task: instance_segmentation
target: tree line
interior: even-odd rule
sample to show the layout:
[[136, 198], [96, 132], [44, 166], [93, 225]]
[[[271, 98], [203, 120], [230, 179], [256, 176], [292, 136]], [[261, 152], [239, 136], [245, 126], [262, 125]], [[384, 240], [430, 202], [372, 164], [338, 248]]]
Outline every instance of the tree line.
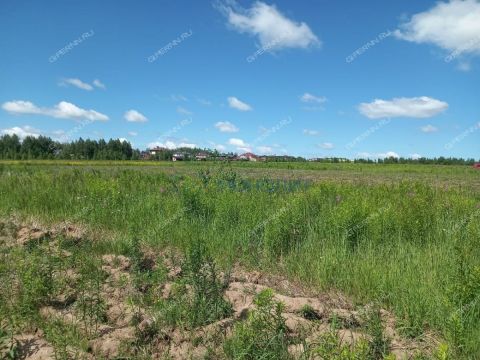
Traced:
[[48, 137], [42, 136], [35, 137], [31, 136], [27, 136], [21, 141], [17, 135], [4, 135], [0, 137], [0, 159], [6, 159], [19, 160], [42, 159], [105, 160], [135, 160], [140, 158], [140, 151], [132, 148], [130, 143], [116, 139], [110, 139], [108, 142], [102, 139], [98, 140], [80, 139], [66, 143], [55, 141]]
[[[63, 142], [55, 141], [48, 137], [42, 136], [35, 137], [27, 136], [22, 140], [16, 135], [7, 135], [0, 136], [0, 159], [19, 160], [46, 159], [98, 160], [136, 160], [141, 159], [143, 154], [140, 150], [132, 148], [129, 142], [113, 139], [107, 141], [103, 139], [97, 140], [84, 139], [80, 138], [70, 142]], [[467, 159], [450, 157], [426, 158], [422, 157], [417, 159], [392, 157], [383, 159], [358, 159], [352, 160], [335, 157], [331, 158], [320, 158], [312, 161], [327, 163], [369, 163], [392, 164], [427, 164], [450, 165], [471, 165], [475, 164], [475, 159]], [[195, 148], [183, 148], [173, 150], [167, 149], [153, 156], [146, 156], [151, 160], [171, 160], [174, 153], [183, 152], [187, 159], [194, 159], [196, 154], [203, 152], [207, 153], [211, 159], [218, 158], [231, 159], [235, 157], [234, 153], [222, 154], [215, 150]], [[291, 161], [301, 162], [309, 160], [302, 157], [285, 156], [264, 156], [267, 162], [280, 162]]]

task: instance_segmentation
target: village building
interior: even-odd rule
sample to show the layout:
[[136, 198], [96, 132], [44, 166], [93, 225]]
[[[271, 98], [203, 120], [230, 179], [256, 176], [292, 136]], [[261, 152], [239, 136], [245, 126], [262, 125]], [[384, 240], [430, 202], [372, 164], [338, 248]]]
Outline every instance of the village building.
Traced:
[[195, 159], [198, 161], [206, 161], [208, 159], [209, 155], [208, 153], [204, 152], [200, 152], [195, 155]]
[[185, 154], [181, 153], [174, 153], [172, 156], [172, 161], [181, 161], [185, 160]]
[[258, 160], [258, 156], [250, 152], [248, 152], [243, 154], [242, 154], [237, 157], [237, 160], [252, 161], [256, 161]]
[[148, 150], [148, 151], [150, 155], [154, 155], [158, 154], [167, 150], [166, 148], [160, 147], [157, 146], [157, 147], [152, 148]]

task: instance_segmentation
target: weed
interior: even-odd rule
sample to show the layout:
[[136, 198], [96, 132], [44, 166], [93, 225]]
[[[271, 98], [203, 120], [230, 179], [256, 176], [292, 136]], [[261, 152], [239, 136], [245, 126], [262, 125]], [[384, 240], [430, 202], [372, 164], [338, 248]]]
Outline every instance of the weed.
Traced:
[[273, 295], [273, 291], [268, 289], [259, 293], [255, 299], [256, 308], [250, 312], [246, 321], [236, 324], [233, 330], [231, 337], [227, 338], [224, 345], [224, 350], [227, 358], [248, 360], [259, 359], [271, 360], [278, 359], [290, 359], [292, 358], [288, 351], [288, 346], [289, 342], [285, 320], [282, 316], [282, 312], [285, 306], [282, 303], [274, 301]]

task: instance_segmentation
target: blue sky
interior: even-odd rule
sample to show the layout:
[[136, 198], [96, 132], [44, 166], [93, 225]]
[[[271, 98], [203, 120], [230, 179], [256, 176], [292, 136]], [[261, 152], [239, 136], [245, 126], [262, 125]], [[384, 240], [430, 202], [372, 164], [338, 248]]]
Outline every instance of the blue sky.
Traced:
[[480, 61], [480, 0], [430, 1], [306, 1], [186, 1], [123, 1], [63, 0], [49, 1], [3, 0], [0, 9], [0, 104], [0, 133], [22, 136], [43, 134], [63, 141], [78, 138], [123, 138], [142, 150], [152, 145], [215, 147], [222, 151], [287, 154], [311, 157], [338, 156], [348, 157], [421, 156], [480, 157], [480, 103], [479, 99]]

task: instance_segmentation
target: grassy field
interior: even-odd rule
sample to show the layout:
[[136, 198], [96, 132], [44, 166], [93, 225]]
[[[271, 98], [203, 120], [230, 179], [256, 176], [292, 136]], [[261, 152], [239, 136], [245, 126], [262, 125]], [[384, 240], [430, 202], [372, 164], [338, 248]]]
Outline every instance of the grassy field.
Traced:
[[[195, 259], [213, 258], [205, 262], [225, 270], [239, 265], [246, 269], [281, 275], [319, 292], [339, 291], [357, 304], [376, 304], [392, 312], [397, 318], [396, 330], [405, 338], [426, 341], [431, 337], [437, 338], [439, 350], [428, 355], [433, 358], [480, 359], [480, 192], [480, 171], [468, 167], [446, 166], [291, 163], [237, 163], [233, 165], [209, 163], [97, 162], [11, 162], [0, 163], [0, 217], [21, 222], [35, 220], [50, 226], [66, 221], [87, 228], [94, 245], [84, 245], [75, 261], [86, 262], [84, 271], [95, 268], [95, 257], [87, 262], [89, 252], [98, 254], [115, 253], [135, 258], [139, 247], [160, 251], [173, 247], [187, 254], [185, 269], [193, 269], [185, 282], [194, 288], [205, 289], [214, 296], [212, 302], [201, 297], [193, 309], [204, 309], [212, 318], [204, 314], [192, 320], [188, 309], [162, 315], [175, 325], [180, 319], [192, 328], [224, 318], [231, 309], [223, 301], [215, 279], [207, 285], [193, 275], [205, 268], [195, 263]], [[281, 319], [275, 316], [275, 305], [266, 293], [257, 298], [259, 313], [249, 318], [250, 323], [235, 327], [234, 336], [225, 342], [221, 356], [231, 358], [261, 358], [263, 351], [271, 351], [264, 358], [281, 358], [284, 341], [278, 337], [273, 350], [261, 344], [253, 349], [248, 346], [262, 338], [248, 335], [256, 325], [262, 334], [262, 321], [270, 321], [281, 329]], [[0, 323], [5, 334], [25, 329], [29, 323], [38, 323], [36, 312], [50, 292], [32, 285], [27, 297], [12, 306], [6, 297], [16, 298], [9, 292], [0, 293]], [[12, 269], [21, 274], [19, 282], [42, 282], [37, 273], [30, 273], [45, 260], [39, 247], [20, 252], [3, 245], [0, 280], [7, 288], [12, 280]], [[325, 359], [355, 359], [386, 358], [388, 351], [373, 352], [371, 342], [369, 350], [356, 349], [357, 354], [337, 355], [322, 353]], [[85, 286], [99, 286], [85, 274]], [[152, 274], [148, 281], [153, 282], [164, 274]], [[60, 245], [61, 249], [76, 252], [75, 247]], [[249, 357], [240, 349], [256, 351]], [[65, 332], [75, 339], [75, 332]]]

